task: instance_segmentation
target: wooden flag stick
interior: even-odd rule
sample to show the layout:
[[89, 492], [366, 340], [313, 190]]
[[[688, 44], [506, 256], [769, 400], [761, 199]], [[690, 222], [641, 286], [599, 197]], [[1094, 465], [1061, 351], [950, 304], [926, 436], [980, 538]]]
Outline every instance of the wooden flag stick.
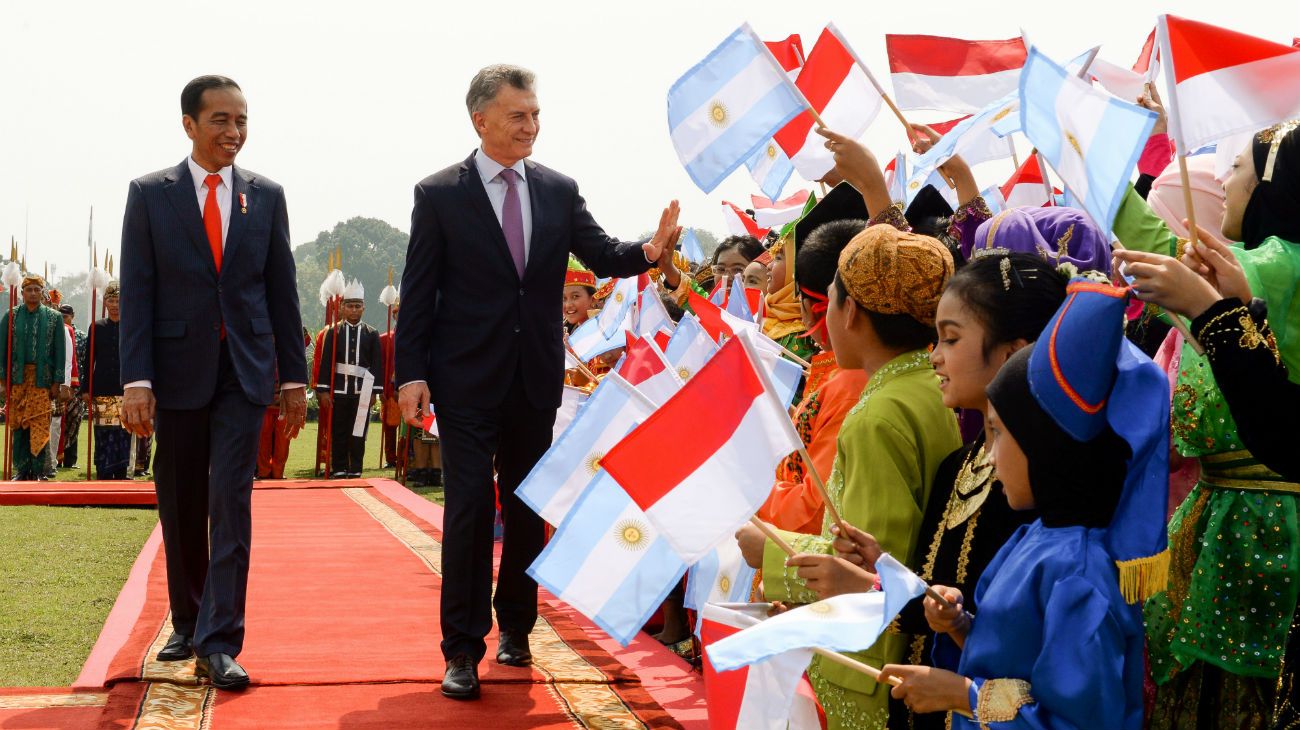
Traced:
[[793, 547], [768, 525], [755, 515], [750, 518], [751, 524], [755, 525], [767, 538], [771, 540], [784, 552], [789, 556], [793, 556], [797, 554]]
[[823, 501], [826, 509], [832, 520], [839, 528], [841, 537], [850, 541], [848, 528], [842, 517], [836, 508], [828, 492], [824, 482], [801, 439], [797, 451], [804, 463], [806, 470], [811, 476], [814, 484]]
[[[853, 659], [837, 652], [815, 647], [813, 651], [818, 655], [828, 660], [854, 670], [865, 674], [875, 680], [880, 682], [881, 671], [871, 666]], [[901, 678], [891, 676], [887, 681], [894, 686], [898, 686], [902, 684]], [[972, 713], [961, 710], [952, 710], [963, 717], [972, 718]]]
[[[1197, 339], [1193, 336], [1188, 326], [1179, 315], [1171, 311], [1166, 310], [1171, 326], [1182, 335], [1184, 339], [1192, 348], [1197, 355], [1204, 355], [1204, 349]], [[1123, 250], [1126, 248], [1118, 241], [1113, 241], [1112, 248], [1116, 250]], [[1189, 231], [1194, 234], [1195, 228], [1193, 223]], [[1189, 223], [1193, 222], [1190, 220], [1191, 210], [1189, 206]], [[1185, 188], [1184, 193], [1189, 195], [1190, 191]], [[1184, 158], [1180, 157], [1180, 163], [1184, 163]]]
[[571, 348], [566, 343], [566, 349], [573, 355], [575, 360], [577, 363], [577, 369], [592, 382], [596, 383], [600, 382], [598, 377], [588, 368], [586, 366]]

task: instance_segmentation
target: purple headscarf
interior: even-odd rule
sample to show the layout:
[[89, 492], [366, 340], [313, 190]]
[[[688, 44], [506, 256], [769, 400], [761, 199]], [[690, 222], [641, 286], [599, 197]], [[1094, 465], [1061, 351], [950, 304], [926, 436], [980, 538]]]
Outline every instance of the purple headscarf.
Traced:
[[972, 238], [961, 242], [963, 256], [968, 259], [986, 249], [1003, 249], [1011, 252], [1035, 253], [1051, 261], [1073, 263], [1080, 271], [1095, 270], [1109, 275], [1111, 267], [1111, 249], [1108, 238], [1095, 226], [1084, 212], [1076, 208], [1054, 206], [1037, 208], [1025, 207], [1007, 209], [981, 224]]

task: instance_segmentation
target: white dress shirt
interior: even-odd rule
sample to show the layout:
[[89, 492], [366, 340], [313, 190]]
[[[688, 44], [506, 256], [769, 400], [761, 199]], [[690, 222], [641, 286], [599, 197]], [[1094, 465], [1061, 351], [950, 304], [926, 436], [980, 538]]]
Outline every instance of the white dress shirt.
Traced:
[[[501, 224], [504, 204], [508, 188], [506, 181], [498, 176], [505, 167], [490, 157], [481, 148], [476, 151], [475, 161], [476, 166], [499, 224]], [[516, 184], [521, 209], [524, 238], [524, 259], [526, 265], [531, 246], [532, 221], [529, 190], [527, 184], [524, 161], [520, 159], [510, 168], [517, 172], [519, 180]]]
[[[225, 166], [216, 173], [221, 177], [221, 182], [218, 186], [216, 197], [222, 221], [222, 250], [224, 251], [231, 217], [233, 190], [232, 184], [233, 166]], [[202, 218], [208, 193], [206, 178], [210, 173], [196, 162], [192, 157], [186, 157], [195, 188], [199, 212]], [[143, 387], [151, 389], [152, 384], [149, 379], [127, 383], [123, 388]], [[281, 390], [305, 388], [305, 384], [285, 382], [281, 386]]]
[[[233, 190], [232, 185], [233, 166], [227, 166], [220, 169], [217, 173], [221, 178], [221, 183], [217, 189], [216, 199], [222, 220], [222, 250], [224, 251], [231, 215]], [[188, 156], [187, 160], [195, 188], [201, 218], [204, 211], [208, 193], [206, 181], [207, 175], [211, 174]]]

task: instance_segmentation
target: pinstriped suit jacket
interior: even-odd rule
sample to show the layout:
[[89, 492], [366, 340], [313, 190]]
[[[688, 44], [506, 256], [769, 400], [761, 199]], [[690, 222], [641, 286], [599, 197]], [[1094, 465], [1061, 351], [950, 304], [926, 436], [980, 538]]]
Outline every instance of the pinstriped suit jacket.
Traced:
[[[121, 246], [121, 376], [123, 384], [150, 379], [160, 409], [196, 409], [209, 403], [216, 388], [221, 326], [224, 322], [228, 351], [245, 394], [253, 404], [268, 405], [272, 400], [277, 368], [283, 382], [308, 382], [296, 283], [295, 265], [291, 254], [285, 197], [280, 184], [235, 166], [232, 177], [232, 207], [220, 275], [216, 270], [186, 160], [179, 165], [140, 177], [129, 184]], [[241, 194], [246, 196], [247, 208], [241, 206]]]

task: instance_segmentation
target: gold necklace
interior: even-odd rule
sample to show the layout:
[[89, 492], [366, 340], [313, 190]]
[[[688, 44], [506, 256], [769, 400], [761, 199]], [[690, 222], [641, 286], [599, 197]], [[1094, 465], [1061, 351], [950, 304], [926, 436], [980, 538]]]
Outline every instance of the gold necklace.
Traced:
[[944, 515], [943, 524], [947, 529], [955, 528], [964, 522], [979, 509], [991, 492], [991, 486], [994, 476], [994, 470], [984, 446], [967, 456], [956, 478]]

